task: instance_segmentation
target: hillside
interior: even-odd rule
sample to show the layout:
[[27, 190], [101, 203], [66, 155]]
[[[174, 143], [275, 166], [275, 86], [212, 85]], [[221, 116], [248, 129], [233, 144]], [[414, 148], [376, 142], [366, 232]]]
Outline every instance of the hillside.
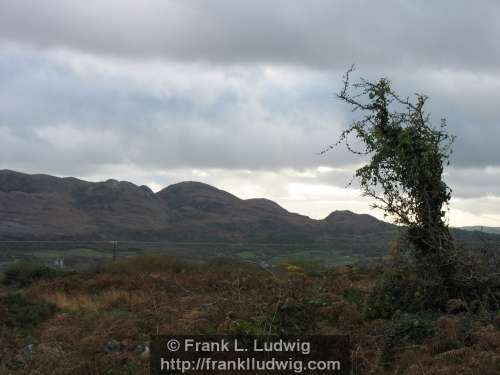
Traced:
[[477, 226], [476, 226], [467, 226], [459, 228], [466, 231], [475, 231], [485, 233], [495, 234], [500, 235], [500, 227]]
[[[0, 173], [0, 240], [90, 240], [155, 241], [267, 244], [302, 244], [328, 246], [347, 252], [380, 255], [386, 252], [388, 241], [397, 237], [397, 227], [368, 215], [362, 215], [347, 211], [335, 211], [322, 220], [316, 220], [288, 211], [274, 202], [266, 199], [241, 199], [229, 193], [209, 185], [197, 182], [183, 182], [171, 185], [156, 193], [145, 186], [138, 186], [129, 182], [110, 180], [94, 183], [72, 178], [60, 178], [42, 174], [31, 175], [2, 169]], [[454, 235], [469, 246], [481, 246], [485, 240], [498, 239], [496, 235], [456, 230]]]
[[0, 173], [0, 239], [32, 239], [37, 240], [68, 239], [167, 240], [178, 241], [239, 242], [262, 243], [333, 243], [338, 236], [353, 235], [363, 236], [372, 233], [394, 232], [394, 227], [367, 215], [358, 215], [348, 211], [335, 212], [323, 220], [314, 220], [305, 216], [289, 212], [274, 202], [266, 199], [242, 199], [209, 185], [197, 182], [183, 182], [169, 186], [155, 194], [149, 188], [115, 180], [93, 183], [72, 178], [61, 178], [45, 175], [30, 175], [3, 169]]

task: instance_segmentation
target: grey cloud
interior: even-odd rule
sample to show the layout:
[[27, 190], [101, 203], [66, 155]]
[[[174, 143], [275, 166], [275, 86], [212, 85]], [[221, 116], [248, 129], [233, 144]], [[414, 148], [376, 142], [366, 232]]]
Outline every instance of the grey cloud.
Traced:
[[448, 172], [446, 178], [448, 184], [453, 190], [453, 196], [459, 198], [467, 198], [490, 197], [495, 196], [500, 197], [500, 168], [489, 168], [451, 168]]
[[500, 227], [500, 217], [498, 209], [498, 206], [500, 202], [500, 198], [496, 197], [489, 196], [487, 197], [478, 198], [470, 199], [460, 199], [452, 200], [451, 206], [467, 214], [476, 216], [476, 218], [482, 219], [486, 219], [488, 222], [487, 226], [491, 226]]
[[[60, 173], [84, 174], [100, 165], [127, 164], [155, 168], [248, 168], [257, 169], [291, 167], [305, 167], [326, 161], [317, 155], [329, 138], [339, 131], [341, 115], [336, 113], [328, 84], [315, 79], [283, 88], [277, 83], [268, 82], [261, 71], [242, 70], [241, 77], [214, 85], [212, 81], [204, 82], [203, 68], [191, 68], [188, 76], [165, 84], [164, 92], [159, 92], [147, 82], [137, 82], [140, 72], [136, 71], [107, 75], [98, 70], [84, 69], [85, 73], [74, 71], [70, 65], [36, 53], [20, 50], [6, 50], [0, 56], [0, 134], [0, 159], [5, 167], [24, 169], [31, 163], [30, 169], [49, 165]], [[351, 156], [340, 150], [336, 154], [335, 163], [344, 164]], [[198, 92], [184, 87], [186, 81], [195, 86], [200, 85]], [[198, 98], [213, 90], [212, 98]]]
[[500, 29], [497, 16], [500, 12], [500, 4], [496, 1], [483, 1], [479, 4], [465, 0], [429, 1], [416, 2], [395, 0], [385, 1], [348, 1], [313, 0], [306, 2], [295, 0], [279, 0], [270, 2], [265, 0], [245, 1], [223, 0], [211, 2], [196, 0], [96, 1], [65, 0], [27, 1], [5, 0], [0, 3], [0, 36], [4, 41], [25, 43], [44, 48], [62, 47], [91, 53], [141, 58], [155, 57], [184, 61], [206, 61], [216, 63], [277, 63], [305, 65], [315, 67], [344, 69], [349, 63], [370, 64], [382, 69], [398, 66], [498, 70]]
[[[352, 115], [349, 108], [336, 100], [333, 94], [338, 87], [340, 74], [321, 74], [308, 70], [282, 68], [267, 74], [265, 68], [241, 66], [234, 72], [202, 65], [181, 68], [161, 63], [157, 75], [151, 73], [149, 64], [130, 67], [122, 61], [81, 63], [75, 68], [71, 61], [81, 59], [80, 55], [54, 56], [23, 49], [4, 49], [0, 56], [0, 129], [2, 134], [0, 154], [3, 165], [24, 170], [28, 165], [41, 167], [49, 165], [60, 173], [87, 171], [102, 165], [128, 164], [154, 168], [192, 167], [197, 168], [307, 168], [319, 165], [344, 166], [363, 161], [340, 147], [321, 157], [316, 153], [335, 141], [343, 126], [347, 125]], [[500, 154], [496, 151], [500, 133], [493, 111], [493, 101], [489, 100], [488, 109], [492, 114], [487, 116], [474, 110], [473, 100], [478, 103], [496, 93], [491, 89], [469, 97], [465, 89], [448, 97], [447, 88], [425, 80], [425, 74], [408, 79], [395, 74], [394, 86], [404, 94], [411, 94], [420, 77], [422, 91], [431, 95], [430, 110], [435, 119], [442, 115], [449, 117], [450, 131], [458, 136], [452, 166], [481, 167], [487, 165], [500, 165]], [[467, 87], [467, 78], [464, 83], [454, 82], [461, 87]]]

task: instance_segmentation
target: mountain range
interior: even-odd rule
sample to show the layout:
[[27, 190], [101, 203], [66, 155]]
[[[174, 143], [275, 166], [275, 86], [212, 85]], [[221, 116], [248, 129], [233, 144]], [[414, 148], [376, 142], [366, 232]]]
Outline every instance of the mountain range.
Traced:
[[467, 226], [459, 228], [461, 229], [469, 231], [476, 231], [486, 233], [496, 234], [500, 235], [500, 227], [496, 227], [478, 226]]
[[[111, 180], [103, 182], [88, 182], [72, 177], [62, 178], [39, 174], [32, 175], [8, 170], [0, 170], [0, 240], [7, 240], [120, 240], [202, 242], [319, 244], [344, 248], [355, 248], [366, 247], [378, 252], [387, 248], [387, 242], [397, 236], [398, 227], [365, 214], [358, 214], [348, 211], [335, 211], [322, 220], [316, 220], [300, 214], [290, 212], [271, 200], [263, 199], [241, 199], [227, 192], [203, 183], [189, 181], [171, 185], [156, 193], [146, 186], [138, 186], [130, 182]], [[498, 237], [493, 234], [456, 230], [458, 237], [467, 243], [479, 244], [484, 237]]]

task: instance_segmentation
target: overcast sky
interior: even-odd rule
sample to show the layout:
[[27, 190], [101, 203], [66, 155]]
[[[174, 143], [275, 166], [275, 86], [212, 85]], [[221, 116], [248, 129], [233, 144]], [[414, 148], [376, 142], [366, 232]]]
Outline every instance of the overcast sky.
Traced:
[[356, 75], [371, 79], [390, 77], [394, 88], [404, 96], [419, 92], [430, 95], [428, 110], [436, 125], [441, 117], [447, 117], [450, 131], [457, 137], [446, 180], [453, 190], [450, 220], [451, 225], [500, 225], [500, 2], [455, 0], [437, 1], [231, 0], [59, 0], [0, 0], [0, 168], [62, 176], [74, 176], [94, 181], [112, 178], [148, 185], [155, 190], [183, 180], [205, 181], [243, 198], [262, 197], [273, 199], [289, 210], [321, 219], [333, 210], [344, 209], [381, 216], [355, 188], [344, 188], [361, 160], [340, 148], [320, 157], [317, 153], [334, 142], [353, 117], [349, 108], [334, 97], [340, 86], [343, 72], [354, 62], [357, 67]]

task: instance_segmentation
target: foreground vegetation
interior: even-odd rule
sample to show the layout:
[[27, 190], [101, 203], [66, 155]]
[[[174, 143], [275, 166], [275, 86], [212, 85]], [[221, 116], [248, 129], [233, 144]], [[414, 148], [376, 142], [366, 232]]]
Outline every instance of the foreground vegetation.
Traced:
[[342, 267], [322, 269], [297, 265], [263, 269], [253, 265], [219, 260], [200, 265], [190, 264], [174, 258], [151, 256], [144, 256], [121, 261], [105, 268], [79, 272], [56, 273], [52, 270], [21, 266], [22, 270], [11, 270], [5, 274], [0, 292], [0, 374], [148, 374], [149, 338], [151, 334], [173, 333], [228, 334], [322, 334], [349, 333], [352, 339], [353, 363], [357, 374], [496, 374], [500, 372], [500, 314], [481, 301], [472, 302], [449, 300], [444, 311], [418, 304], [421, 288], [409, 286], [404, 293], [413, 293], [414, 310], [409, 312], [401, 305], [409, 303], [400, 296], [390, 295], [383, 298], [373, 290], [382, 290], [390, 280], [380, 267], [362, 268]]

